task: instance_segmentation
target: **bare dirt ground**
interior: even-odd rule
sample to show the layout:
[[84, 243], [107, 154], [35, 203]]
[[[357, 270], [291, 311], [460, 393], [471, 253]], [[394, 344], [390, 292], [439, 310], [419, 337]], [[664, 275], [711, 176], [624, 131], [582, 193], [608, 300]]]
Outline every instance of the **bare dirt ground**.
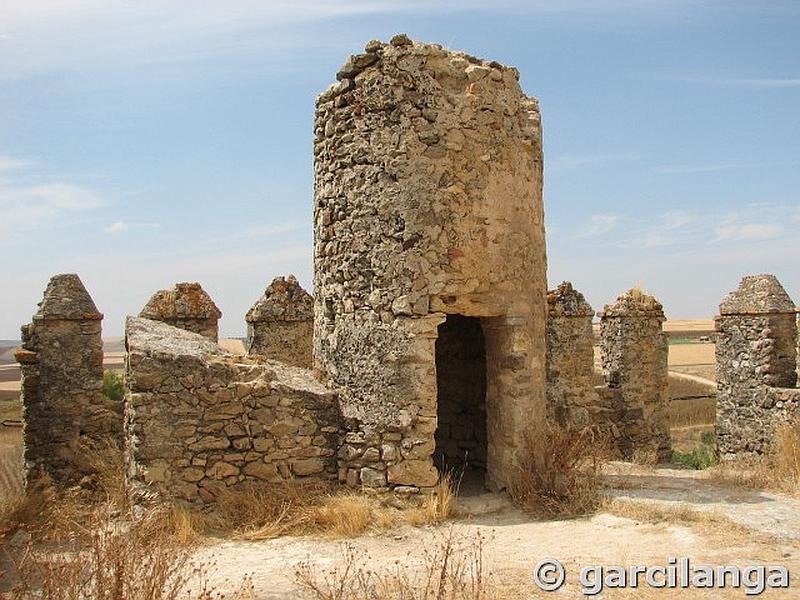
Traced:
[[[396, 569], [398, 565], [422, 568], [423, 552], [432, 550], [452, 528], [457, 536], [467, 542], [479, 534], [485, 539], [484, 555], [495, 590], [489, 599], [582, 598], [577, 575], [582, 567], [590, 565], [665, 565], [670, 557], [687, 557], [695, 564], [719, 565], [780, 564], [795, 572], [800, 566], [800, 502], [778, 495], [715, 485], [696, 472], [665, 469], [645, 469], [615, 463], [608, 476], [612, 500], [606, 509], [591, 517], [567, 520], [537, 521], [520, 512], [499, 496], [487, 495], [464, 501], [473, 514], [439, 526], [416, 529], [407, 526], [389, 533], [365, 536], [344, 542], [307, 537], [288, 537], [262, 542], [216, 540], [198, 553], [198, 559], [215, 563], [216, 574], [212, 574], [212, 582], [223, 590], [235, 588], [234, 581], [251, 574], [257, 599], [310, 599], [298, 585], [293, 574], [300, 563], [309, 563], [319, 573], [341, 566], [348, 546], [369, 561], [369, 569]], [[566, 566], [567, 584], [559, 592], [547, 594], [536, 589], [530, 576], [535, 563], [545, 558], [556, 558]], [[681, 598], [745, 598], [744, 589], [737, 592], [680, 590]], [[616, 592], [600, 597], [623, 598], [678, 598], [665, 590]], [[798, 598], [796, 591], [774, 591], [766, 593], [767, 598]]]

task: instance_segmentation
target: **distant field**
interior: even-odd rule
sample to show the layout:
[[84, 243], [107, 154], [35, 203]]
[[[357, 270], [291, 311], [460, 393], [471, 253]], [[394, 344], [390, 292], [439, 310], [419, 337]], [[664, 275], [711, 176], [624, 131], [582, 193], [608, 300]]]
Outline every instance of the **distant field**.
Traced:
[[0, 426], [0, 502], [5, 502], [6, 498], [12, 497], [22, 486], [22, 453], [21, 428], [8, 428]]

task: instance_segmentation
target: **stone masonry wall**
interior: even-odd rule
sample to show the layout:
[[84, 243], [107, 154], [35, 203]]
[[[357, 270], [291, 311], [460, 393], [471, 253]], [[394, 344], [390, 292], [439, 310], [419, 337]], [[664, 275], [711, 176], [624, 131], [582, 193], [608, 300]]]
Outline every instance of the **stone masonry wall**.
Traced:
[[111, 452], [107, 442], [121, 440], [122, 424], [121, 405], [103, 397], [103, 350], [101, 334], [102, 317], [77, 274], [62, 274], [52, 277], [31, 323], [22, 327], [22, 349], [15, 354], [22, 371], [21, 395], [24, 427], [24, 461], [26, 481], [30, 485], [45, 475], [58, 485], [84, 485], [93, 474], [92, 452]]
[[485, 337], [487, 373], [486, 426], [488, 439], [486, 480], [491, 487], [508, 487], [525, 434], [544, 417], [544, 386], [546, 265], [542, 197], [542, 154], [538, 103], [521, 92], [516, 69], [397, 35], [390, 43], [368, 42], [365, 53], [352, 56], [337, 74], [337, 82], [318, 97], [315, 123], [314, 252], [315, 267], [314, 368], [338, 392], [348, 431], [340, 456], [340, 478], [352, 485], [414, 489], [434, 485], [439, 477], [433, 463], [437, 425], [436, 330], [448, 314], [480, 318]]
[[722, 458], [765, 453], [770, 449], [775, 424], [796, 415], [800, 404], [800, 392], [795, 387], [797, 380], [796, 362], [797, 356], [796, 344], [797, 330], [794, 304], [774, 275], [744, 276], [738, 288], [724, 299], [720, 306], [720, 314], [715, 320], [717, 335], [716, 349], [718, 398], [716, 431], [718, 450]]
[[262, 296], [247, 313], [248, 333], [246, 347], [249, 355], [259, 355], [304, 368], [312, 368], [313, 316], [313, 299], [300, 285], [292, 274], [285, 278], [281, 277], [275, 278]]
[[196, 283], [177, 283], [172, 289], [156, 291], [140, 313], [140, 317], [164, 322], [176, 327], [197, 333], [206, 336], [214, 341], [218, 341], [218, 321], [221, 317], [222, 313], [210, 297], [203, 289], [200, 284]]
[[616, 419], [616, 412], [614, 407], [602, 401], [594, 387], [594, 338], [592, 323], [594, 312], [582, 294], [573, 288], [571, 283], [563, 282], [555, 289], [548, 292], [547, 353], [547, 394], [548, 416], [553, 422], [570, 429], [579, 429], [589, 426], [600, 426], [605, 430]]
[[[665, 318], [661, 304], [654, 298], [636, 289], [632, 289], [619, 297], [614, 303], [606, 306], [601, 316], [601, 345], [603, 372], [608, 392], [597, 390], [606, 402], [616, 403], [618, 411], [617, 419], [620, 432], [619, 448], [625, 458], [634, 458], [640, 453], [653, 454], [658, 460], [668, 460], [671, 454], [668, 414], [668, 339], [661, 329]], [[610, 390], [619, 390], [617, 397]]]
[[255, 361], [230, 354], [203, 336], [154, 321], [130, 317], [126, 325], [127, 363], [125, 421], [128, 476], [135, 488], [147, 485], [165, 495], [198, 504], [214, 503], [221, 490], [229, 487], [307, 477], [330, 479], [336, 477], [335, 453], [340, 438], [340, 417], [335, 397], [314, 379], [311, 372], [271, 360]]

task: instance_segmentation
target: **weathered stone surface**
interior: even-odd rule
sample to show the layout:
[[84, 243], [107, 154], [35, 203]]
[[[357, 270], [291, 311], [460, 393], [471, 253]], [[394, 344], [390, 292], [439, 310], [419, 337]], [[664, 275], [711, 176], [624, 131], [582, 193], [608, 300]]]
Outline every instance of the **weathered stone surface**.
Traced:
[[51, 278], [32, 323], [22, 327], [22, 348], [16, 355], [22, 370], [21, 394], [24, 426], [24, 459], [27, 484], [33, 484], [40, 476], [47, 475], [58, 485], [83, 484], [85, 477], [95, 474], [88, 459], [93, 451], [111, 452], [108, 441], [120, 443], [122, 426], [121, 404], [103, 397], [103, 356], [100, 314], [77, 274], [60, 274]]
[[217, 323], [222, 314], [211, 298], [202, 288], [200, 284], [196, 283], [178, 283], [171, 289], [158, 291], [152, 296], [140, 313], [140, 317], [164, 322], [174, 326], [206, 336], [216, 342], [218, 338], [218, 327]]
[[221, 489], [247, 482], [274, 481], [287, 478], [312, 476], [327, 479], [336, 478], [335, 454], [340, 438], [340, 417], [335, 396], [314, 379], [310, 371], [267, 359], [253, 360], [232, 355], [204, 336], [156, 321], [130, 317], [126, 324], [127, 365], [125, 422], [129, 471], [128, 475], [134, 486], [148, 482], [165, 496], [182, 498], [195, 503], [213, 502]]
[[800, 391], [795, 388], [797, 381], [797, 324], [794, 304], [774, 275], [744, 276], [738, 288], [726, 297], [720, 305], [720, 315], [714, 320], [717, 332], [716, 351], [717, 373], [717, 414], [716, 433], [718, 450], [722, 458], [761, 454], [771, 450], [775, 425], [796, 415], [800, 401]]
[[607, 407], [616, 405], [617, 415], [615, 421], [620, 433], [618, 441], [620, 452], [627, 458], [635, 457], [639, 453], [652, 453], [660, 460], [668, 460], [671, 455], [671, 446], [667, 408], [669, 403], [668, 386], [668, 343], [661, 327], [665, 319], [662, 306], [656, 299], [637, 289], [631, 289], [605, 308], [601, 315], [601, 345], [603, 372], [607, 388], [617, 393], [598, 390]]
[[547, 299], [548, 312], [547, 331], [547, 399], [548, 417], [554, 422], [564, 427], [578, 429], [589, 426], [597, 426], [604, 430], [617, 418], [614, 408], [601, 400], [594, 388], [594, 336], [592, 328], [593, 310], [582, 294], [573, 288], [571, 283], [563, 282], [555, 289], [548, 292]]
[[313, 313], [313, 299], [300, 285], [293, 275], [279, 277], [274, 279], [263, 295], [247, 313], [248, 334], [246, 346], [249, 355], [259, 355], [309, 369], [312, 363]]
[[526, 431], [544, 419], [546, 266], [542, 198], [542, 143], [538, 103], [521, 92], [517, 70], [429, 44], [417, 43], [400, 34], [389, 44], [369, 42], [365, 54], [351, 57], [337, 75], [338, 82], [318, 97], [315, 126], [314, 256], [315, 262], [314, 367], [337, 391], [349, 431], [358, 434], [340, 460], [341, 480], [358, 485], [363, 468], [406, 474], [390, 484], [431, 485], [436, 479], [431, 455], [412, 459], [388, 452], [389, 458], [362, 457], [367, 447], [380, 448], [383, 442], [424, 439], [433, 441], [437, 426], [436, 342], [439, 326], [449, 314], [479, 318], [486, 345], [486, 388], [487, 480], [493, 487], [508, 487]]

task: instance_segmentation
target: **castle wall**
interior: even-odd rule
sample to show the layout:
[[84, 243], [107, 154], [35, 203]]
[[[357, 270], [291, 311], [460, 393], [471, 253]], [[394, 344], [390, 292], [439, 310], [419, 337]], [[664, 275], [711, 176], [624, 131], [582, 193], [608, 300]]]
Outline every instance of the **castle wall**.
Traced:
[[214, 503], [221, 490], [242, 485], [309, 477], [327, 479], [336, 478], [335, 454], [340, 435], [340, 417], [335, 397], [316, 381], [310, 371], [269, 360], [254, 361], [233, 356], [203, 336], [148, 319], [129, 318], [126, 325], [127, 344], [125, 422], [128, 476], [135, 488], [145, 484], [165, 495], [200, 504]]

